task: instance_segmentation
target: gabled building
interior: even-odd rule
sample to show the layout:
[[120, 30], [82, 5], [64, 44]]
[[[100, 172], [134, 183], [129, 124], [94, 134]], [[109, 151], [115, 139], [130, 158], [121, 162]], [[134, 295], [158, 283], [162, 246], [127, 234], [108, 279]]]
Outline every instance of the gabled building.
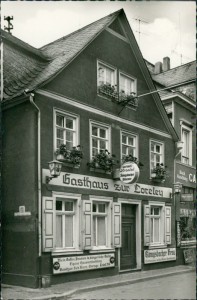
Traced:
[[159, 93], [169, 118], [179, 137], [180, 141], [182, 141], [182, 149], [176, 157], [175, 166], [174, 182], [179, 182], [182, 186], [180, 195], [177, 200], [177, 212], [176, 216], [177, 226], [177, 243], [180, 262], [190, 262], [195, 259], [196, 253], [196, 181], [196, 61], [193, 61], [175, 68], [170, 69], [170, 59], [166, 56], [163, 60], [163, 65], [161, 62], [157, 62], [155, 66], [148, 62], [146, 62], [154, 82], [158, 90], [163, 90]]
[[[179, 139], [168, 117], [158, 93], [150, 94], [156, 89], [123, 10], [120, 10], [39, 49], [36, 49], [3, 31], [2, 35], [4, 51], [4, 94], [2, 106], [3, 114], [3, 158], [2, 162], [3, 174], [2, 184], [3, 250], [3, 283], [35, 287], [88, 278], [113, 275], [123, 271], [146, 270], [177, 265], [175, 225], [175, 208], [173, 198], [174, 166], [174, 158], [177, 154], [176, 143]], [[47, 163], [56, 160], [61, 160], [63, 165], [59, 176], [55, 176], [59, 168], [54, 168], [57, 162]], [[124, 161], [129, 159], [134, 161], [125, 166]], [[137, 166], [139, 161], [144, 165], [139, 171]], [[147, 95], [138, 99], [136, 96], [143, 94], [146, 90]], [[58, 154], [64, 154], [63, 160]]]

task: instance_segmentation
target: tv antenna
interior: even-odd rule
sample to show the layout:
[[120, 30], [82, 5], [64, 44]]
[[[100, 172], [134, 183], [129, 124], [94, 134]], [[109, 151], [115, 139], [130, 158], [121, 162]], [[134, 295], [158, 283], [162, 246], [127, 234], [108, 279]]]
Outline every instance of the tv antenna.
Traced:
[[4, 21], [5, 19], [8, 23], [8, 26], [6, 26], [8, 27], [4, 26], [4, 30], [8, 31], [11, 35], [11, 30], [13, 30], [13, 24], [10, 22], [13, 20], [13, 16], [9, 16], [5, 17], [4, 15]]
[[143, 34], [147, 35], [147, 34], [142, 32], [141, 29], [141, 23], [147, 23], [147, 24], [151, 22], [148, 22], [140, 18], [133, 18], [134, 20], [138, 22], [138, 30], [134, 31], [138, 33], [138, 42], [140, 47], [140, 35]]

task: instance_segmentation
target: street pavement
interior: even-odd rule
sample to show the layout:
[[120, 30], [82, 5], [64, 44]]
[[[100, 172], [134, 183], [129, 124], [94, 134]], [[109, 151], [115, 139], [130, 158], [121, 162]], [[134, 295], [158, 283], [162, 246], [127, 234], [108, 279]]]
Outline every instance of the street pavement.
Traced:
[[196, 300], [196, 274], [194, 270], [194, 272], [186, 273], [160, 278], [145, 281], [132, 284], [128, 284], [123, 286], [115, 286], [110, 288], [100, 289], [95, 290], [90, 292], [73, 294], [68, 300], [90, 300], [94, 299], [118, 300], [144, 299], [192, 299]]
[[[3, 300], [55, 300], [57, 299], [61, 300], [70, 298], [75, 295], [92, 291], [105, 288], [111, 288], [117, 286], [124, 286], [130, 284], [135, 284], [141, 282], [167, 277], [171, 278], [171, 276], [181, 274], [187, 274], [194, 273], [194, 267], [186, 265], [183, 265], [174, 267], [159, 269], [157, 270], [141, 271], [129, 273], [121, 273], [118, 275], [107, 277], [102, 277], [74, 282], [68, 282], [51, 286], [47, 288], [36, 289], [14, 286], [2, 284], [2, 296], [1, 294]], [[132, 299], [130, 295], [130, 299]], [[98, 297], [95, 298], [98, 299]]]

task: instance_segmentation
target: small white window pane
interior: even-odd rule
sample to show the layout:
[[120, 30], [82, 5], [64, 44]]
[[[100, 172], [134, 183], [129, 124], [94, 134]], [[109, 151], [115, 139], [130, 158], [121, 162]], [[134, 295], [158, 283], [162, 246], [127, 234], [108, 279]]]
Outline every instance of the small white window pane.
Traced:
[[122, 135], [122, 143], [126, 144], [126, 135]]
[[100, 246], [106, 245], [106, 234], [105, 221], [105, 217], [97, 217], [97, 235], [98, 233], [97, 240], [97, 245]]
[[92, 146], [96, 148], [98, 148], [98, 140], [94, 138], [92, 140]]
[[106, 142], [101, 140], [100, 143], [100, 148], [101, 150], [105, 150], [106, 148]]
[[59, 126], [64, 127], [64, 117], [59, 115], [56, 115], [56, 124]]
[[130, 147], [129, 148], [128, 154], [133, 155], [131, 156], [135, 156], [135, 149]]
[[73, 146], [73, 142], [72, 141], [70, 142], [71, 141], [66, 141], [66, 146], [68, 150], [71, 150]]
[[159, 153], [160, 153], [160, 146], [158, 145], [156, 145], [156, 152]]
[[73, 247], [73, 216], [65, 216], [65, 247]]
[[62, 247], [62, 216], [56, 215], [56, 247]]
[[96, 212], [96, 209], [97, 207], [95, 203], [93, 203], [92, 210], [94, 212]]
[[98, 136], [98, 128], [93, 126], [92, 129], [92, 135], [97, 136]]
[[66, 128], [73, 129], [74, 127], [74, 120], [72, 119], [67, 118], [66, 121]]
[[96, 246], [96, 217], [93, 217], [93, 245]]
[[151, 151], [154, 152], [154, 145], [151, 141]]
[[73, 142], [73, 132], [69, 131], [67, 131], [66, 134], [66, 140], [72, 142]]
[[154, 153], [151, 153], [151, 161], [154, 161]]
[[154, 210], [154, 215], [160, 215], [160, 208], [159, 207], [155, 207]]
[[154, 222], [154, 242], [159, 242], [160, 241], [159, 238], [159, 219], [158, 218], [156, 219], [155, 217]]
[[96, 148], [92, 148], [92, 156], [94, 156], [98, 154], [98, 149]]
[[159, 163], [160, 163], [160, 155], [156, 155], [156, 162]]
[[122, 153], [123, 155], [127, 155], [127, 146], [122, 145]]
[[56, 210], [61, 211], [62, 211], [62, 201], [56, 201]]
[[65, 141], [61, 139], [57, 139], [56, 144], [57, 142], [57, 148], [59, 148], [61, 144], [65, 143], [63, 142]]
[[103, 213], [105, 213], [105, 204], [98, 204], [98, 212]]
[[57, 132], [56, 130], [57, 134], [57, 138], [62, 139], [63, 139], [64, 134], [64, 130], [62, 129], [57, 128]]
[[74, 207], [73, 202], [71, 201], [66, 201], [65, 204], [65, 211], [73, 211]]
[[134, 146], [134, 138], [132, 137], [128, 137], [128, 145]]
[[101, 128], [100, 129], [100, 137], [102, 138], [106, 138], [106, 130]]

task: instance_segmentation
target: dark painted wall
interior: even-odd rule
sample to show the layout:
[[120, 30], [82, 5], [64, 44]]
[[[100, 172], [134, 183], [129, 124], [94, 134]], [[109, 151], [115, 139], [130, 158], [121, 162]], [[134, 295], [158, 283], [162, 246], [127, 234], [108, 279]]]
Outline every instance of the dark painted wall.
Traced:
[[[147, 93], [149, 90], [141, 70], [129, 44], [106, 31], [105, 31], [100, 35], [64, 70], [51, 82], [47, 84], [44, 88], [65, 96], [73, 98], [90, 105], [112, 113], [117, 114], [121, 109], [123, 107], [102, 97], [97, 95], [97, 59], [109, 64], [118, 69], [117, 72], [122, 71], [127, 73], [137, 79], [137, 93], [142, 94]], [[137, 111], [130, 109], [124, 109], [121, 116], [133, 121], [137, 121], [144, 124], [152, 126], [164, 131], [167, 131], [151, 95], [139, 99], [139, 106]], [[150, 116], [150, 111], [151, 113], [151, 119]]]
[[[37, 257], [37, 179], [37, 129], [36, 112], [29, 103], [24, 103], [7, 110], [3, 111], [3, 152], [2, 167], [3, 171], [2, 178], [2, 195], [3, 199], [2, 204], [3, 234], [2, 248], [3, 256], [3, 272], [5, 273], [4, 277], [7, 283], [17, 284], [17, 278], [13, 279], [14, 274], [18, 274], [19, 282], [21, 279], [22, 285], [35, 286], [36, 279]], [[25, 206], [26, 210], [31, 212], [31, 216], [21, 217], [14, 216], [14, 212], [18, 211], [20, 206]]]

